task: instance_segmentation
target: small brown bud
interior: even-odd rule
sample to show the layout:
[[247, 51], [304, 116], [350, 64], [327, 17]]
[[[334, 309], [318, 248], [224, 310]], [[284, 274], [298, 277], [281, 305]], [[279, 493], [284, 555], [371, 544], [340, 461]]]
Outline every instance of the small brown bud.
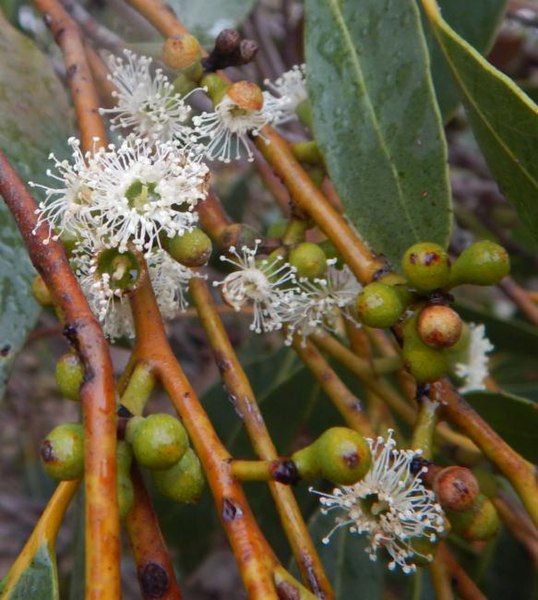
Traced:
[[201, 48], [195, 37], [189, 34], [169, 37], [165, 42], [163, 46], [162, 58], [165, 64], [171, 68], [180, 70], [189, 67], [201, 58]]
[[260, 110], [263, 106], [263, 94], [261, 89], [254, 83], [247, 81], [239, 81], [230, 86], [227, 91], [227, 96], [240, 108], [245, 110], [254, 111]]
[[447, 306], [437, 305], [432, 305], [424, 308], [419, 315], [417, 323], [417, 331], [422, 341], [429, 346], [436, 348], [447, 348], [455, 345], [460, 338], [462, 333], [462, 321], [459, 315], [451, 308]]
[[241, 64], [246, 64], [252, 61], [257, 53], [259, 48], [258, 44], [253, 40], [245, 39], [241, 41], [239, 48], [239, 52], [241, 60]]
[[223, 29], [218, 35], [215, 41], [215, 51], [221, 54], [229, 55], [236, 52], [241, 42], [241, 34], [237, 30], [231, 29]]
[[445, 509], [458, 512], [467, 511], [474, 505], [480, 491], [478, 482], [472, 472], [468, 469], [464, 467], [454, 466], [450, 466], [437, 473], [433, 482], [433, 488], [438, 497], [440, 503]]

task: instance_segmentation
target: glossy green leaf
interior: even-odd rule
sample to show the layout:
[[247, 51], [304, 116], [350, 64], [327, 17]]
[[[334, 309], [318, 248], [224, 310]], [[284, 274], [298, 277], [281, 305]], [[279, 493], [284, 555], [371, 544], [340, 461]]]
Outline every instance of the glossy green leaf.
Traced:
[[538, 107], [506, 76], [494, 68], [444, 21], [434, 0], [422, 0], [427, 15], [450, 69], [466, 109], [474, 133], [491, 170], [502, 191], [514, 204], [522, 221], [533, 235], [534, 239], [538, 240], [538, 137]]
[[[457, 33], [478, 51], [484, 54], [490, 49], [494, 39], [495, 33], [500, 23], [506, 5], [508, 0], [454, 0], [440, 0], [438, 3], [442, 11], [443, 17]], [[452, 115], [460, 101], [458, 92], [452, 81], [449, 68], [438, 46], [426, 28], [426, 35], [430, 52], [431, 68], [436, 94], [442, 114], [445, 120]]]
[[480, 392], [470, 392], [465, 394], [465, 398], [482, 417], [505, 441], [526, 458], [533, 463], [538, 463], [538, 445], [536, 441], [536, 433], [538, 429], [538, 404], [526, 399], [506, 393]]
[[309, 92], [312, 104], [315, 136], [323, 152], [331, 178], [351, 220], [375, 251], [382, 252], [397, 264], [406, 248], [418, 241], [430, 240], [446, 245], [451, 226], [451, 208], [446, 163], [446, 146], [429, 70], [426, 45], [415, 0], [306, 0], [306, 53]]
[[55, 556], [51, 553], [47, 545], [45, 544], [38, 548], [33, 558], [28, 567], [13, 584], [8, 585], [4, 588], [2, 598], [5, 600], [59, 600], [58, 578], [56, 562]]
[[[23, 180], [42, 180], [47, 167], [47, 159], [50, 151], [64, 152], [66, 140], [71, 132], [70, 110], [64, 89], [56, 77], [48, 60], [37, 48], [33, 42], [17, 31], [0, 15], [0, 147], [18, 170]], [[2, 396], [9, 368], [15, 355], [22, 345], [28, 333], [35, 323], [39, 310], [29, 290], [34, 273], [20, 236], [5, 204], [0, 202], [0, 394]]]

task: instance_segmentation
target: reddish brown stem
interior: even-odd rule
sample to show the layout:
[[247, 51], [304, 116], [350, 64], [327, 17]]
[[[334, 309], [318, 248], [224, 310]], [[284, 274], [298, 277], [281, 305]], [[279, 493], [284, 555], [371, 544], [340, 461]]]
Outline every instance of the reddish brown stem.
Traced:
[[[217, 307], [205, 281], [194, 277], [190, 282], [190, 292], [197, 309], [200, 320], [214, 353], [216, 362], [226, 387], [234, 399], [235, 406], [242, 416], [247, 432], [257, 454], [263, 461], [272, 461], [278, 459], [278, 454], [265, 424], [254, 395], [252, 388], [232, 346], [218, 313]], [[284, 528], [305, 582], [320, 598], [333, 598], [333, 593], [307, 529], [292, 491], [285, 485], [271, 481], [269, 486]], [[283, 470], [282, 477], [289, 476]]]
[[75, 106], [77, 121], [80, 131], [81, 143], [84, 150], [91, 151], [94, 146], [94, 139], [98, 138], [102, 145], [106, 139], [106, 130], [98, 112], [99, 106], [99, 98], [94, 86], [91, 73], [78, 27], [60, 3], [56, 0], [35, 0], [35, 4], [42, 14], [45, 22], [50, 29], [56, 42], [62, 51], [66, 68], [67, 78]]
[[185, 425], [198, 456], [202, 463], [213, 494], [219, 517], [230, 542], [249, 597], [256, 600], [277, 598], [271, 571], [276, 562], [254, 519], [241, 487], [231, 473], [231, 457], [220, 441], [197, 397], [170, 348], [153, 292], [146, 273], [140, 287], [133, 294], [132, 305], [137, 337], [135, 352], [138, 359], [146, 362], [159, 378]]
[[161, 533], [159, 523], [137, 467], [133, 466], [131, 476], [134, 488], [134, 504], [127, 517], [125, 523], [137, 568], [137, 573], [143, 598], [149, 600], [156, 598], [163, 600], [181, 600], [181, 593], [175, 575], [172, 562], [163, 537]]
[[531, 323], [538, 326], [538, 306], [529, 295], [527, 291], [522, 288], [510, 277], [507, 277], [498, 285], [503, 291], [517, 306], [520, 310]]
[[327, 361], [312, 342], [295, 337], [293, 347], [295, 351], [314, 376], [322, 388], [346, 421], [347, 425], [365, 436], [374, 437], [374, 432], [365, 413], [361, 402], [349, 389], [338, 376]]
[[116, 492], [116, 414], [113, 372], [107, 344], [100, 328], [71, 270], [62, 245], [52, 240], [46, 244], [49, 234], [48, 226], [43, 224], [33, 233], [37, 224], [36, 203], [2, 152], [0, 150], [0, 192], [14, 217], [27, 247], [31, 260], [53, 296], [55, 304], [61, 311], [65, 319], [64, 334], [77, 350], [85, 367], [85, 379], [81, 389], [85, 434], [86, 541], [86, 598], [117, 599], [120, 594], [119, 559], [119, 519]]

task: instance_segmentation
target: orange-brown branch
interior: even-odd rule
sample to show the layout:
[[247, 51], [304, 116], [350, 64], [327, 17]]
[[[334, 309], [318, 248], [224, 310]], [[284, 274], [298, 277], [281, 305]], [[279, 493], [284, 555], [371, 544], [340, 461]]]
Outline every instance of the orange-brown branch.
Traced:
[[66, 68], [67, 78], [75, 107], [78, 125], [80, 130], [81, 143], [84, 150], [91, 151], [94, 145], [94, 138], [98, 138], [104, 144], [106, 137], [106, 130], [98, 112], [99, 106], [99, 98], [95, 88], [78, 27], [64, 8], [57, 0], [35, 0], [35, 4], [43, 16], [44, 21], [50, 29], [56, 42], [62, 51]]
[[125, 523], [136, 564], [140, 588], [144, 599], [158, 598], [162, 600], [181, 600], [181, 593], [175, 576], [172, 562], [160, 529], [159, 523], [137, 467], [133, 466], [131, 473], [134, 489], [134, 504], [127, 517]]
[[[257, 454], [263, 461], [273, 461], [279, 457], [260, 412], [253, 390], [231, 344], [210, 291], [205, 281], [194, 277], [190, 283], [190, 291], [201, 322], [212, 349], [223, 380], [228, 390], [233, 397], [237, 409], [242, 416], [246, 430]], [[333, 598], [333, 593], [307, 529], [292, 491], [285, 485], [271, 481], [269, 486], [285, 531], [305, 582], [320, 598]]]
[[220, 441], [198, 399], [169, 346], [154, 295], [146, 273], [144, 280], [131, 299], [137, 336], [135, 351], [137, 357], [153, 368], [183, 421], [196, 451], [203, 465], [215, 502], [219, 517], [232, 547], [249, 599], [277, 599], [272, 573], [275, 564], [275, 560], [255, 521], [240, 485], [231, 474], [231, 457]]
[[37, 223], [36, 203], [2, 152], [0, 150], [0, 192], [14, 217], [27, 247], [31, 260], [52, 293], [56, 305], [61, 311], [65, 320], [64, 333], [79, 353], [85, 368], [85, 379], [81, 388], [85, 433], [85, 477], [86, 499], [86, 564], [87, 598], [114, 599], [119, 598], [119, 520], [116, 493], [116, 423], [114, 381], [109, 351], [101, 329], [92, 312], [71, 270], [62, 245], [52, 240], [46, 245], [45, 241], [49, 236], [48, 226], [42, 225], [33, 233]]

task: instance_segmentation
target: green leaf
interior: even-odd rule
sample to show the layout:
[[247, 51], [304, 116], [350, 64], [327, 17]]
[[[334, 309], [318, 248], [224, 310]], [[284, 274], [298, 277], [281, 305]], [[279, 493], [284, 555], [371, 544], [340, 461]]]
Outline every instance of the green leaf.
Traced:
[[397, 264], [405, 250], [415, 242], [427, 240], [446, 245], [450, 233], [452, 214], [446, 163], [446, 146], [430, 74], [426, 46], [417, 5], [414, 0], [306, 0], [306, 52], [309, 94], [312, 103], [315, 135], [324, 155], [331, 178], [351, 220], [376, 252], [382, 252]]
[[463, 101], [474, 133], [491, 170], [502, 191], [514, 204], [522, 221], [538, 241], [538, 153], [538, 109], [535, 103], [529, 98], [506, 76], [493, 67], [443, 20], [434, 0], [421, 0], [433, 28], [434, 33], [446, 59]]
[[[508, 0], [453, 0], [440, 0], [438, 3], [442, 11], [443, 16], [455, 31], [478, 51], [484, 54], [490, 49], [503, 14]], [[431, 70], [437, 98], [442, 115], [447, 120], [453, 113], [460, 101], [458, 92], [451, 79], [449, 68], [438, 46], [428, 31], [426, 35], [430, 52]]]
[[221, 30], [228, 28], [236, 28], [245, 20], [254, 5], [254, 0], [207, 0], [194, 2], [190, 0], [170, 0], [170, 4], [185, 26], [204, 43], [211, 43]]
[[538, 463], [538, 446], [536, 442], [536, 433], [538, 429], [538, 404], [526, 399], [508, 393], [479, 392], [465, 393], [465, 398], [481, 416], [503, 439], [528, 460], [534, 463]]
[[[48, 154], [53, 150], [63, 154], [66, 140], [72, 130], [69, 107], [65, 91], [56, 77], [48, 60], [29, 39], [14, 29], [0, 14], [0, 146], [18, 170], [23, 180], [33, 179], [43, 181]], [[20, 349], [28, 333], [35, 323], [39, 310], [31, 294], [30, 288], [34, 273], [20, 236], [5, 204], [0, 202], [0, 341], [0, 397], [3, 393], [9, 368], [15, 355]]]
[[4, 588], [2, 597], [6, 600], [27, 600], [31, 598], [33, 600], [59, 600], [58, 577], [55, 555], [49, 550], [48, 544], [43, 544], [38, 548], [32, 560], [26, 569], [14, 583]]

